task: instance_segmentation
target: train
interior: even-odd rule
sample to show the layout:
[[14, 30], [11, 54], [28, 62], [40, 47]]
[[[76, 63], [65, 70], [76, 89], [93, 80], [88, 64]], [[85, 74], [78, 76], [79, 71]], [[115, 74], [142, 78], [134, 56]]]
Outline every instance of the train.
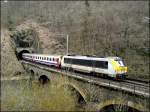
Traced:
[[23, 55], [22, 56], [24, 60], [31, 61], [35, 63], [37, 63], [60, 69], [72, 69], [75, 71], [86, 73], [91, 74], [89, 73], [94, 73], [99, 75], [102, 76], [106, 76], [112, 78], [119, 79], [126, 78], [127, 76], [127, 68], [120, 57], [103, 57], [103, 58], [92, 56], [88, 56], [70, 55], [52, 55], [44, 54], [40, 54], [23, 53]]

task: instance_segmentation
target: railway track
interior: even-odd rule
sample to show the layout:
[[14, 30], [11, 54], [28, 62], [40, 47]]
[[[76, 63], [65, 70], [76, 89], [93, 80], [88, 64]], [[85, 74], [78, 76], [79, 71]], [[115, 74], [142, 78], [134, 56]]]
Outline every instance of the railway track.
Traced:
[[146, 84], [150, 84], [150, 80], [145, 81], [147, 80], [142, 80], [130, 78], [127, 78], [125, 79], [131, 82], [138, 82], [144, 84], [145, 83]]
[[147, 87], [149, 87], [149, 85], [150, 83], [138, 81], [128, 80], [129, 79], [123, 81], [129, 83], [136, 85], [139, 85]]

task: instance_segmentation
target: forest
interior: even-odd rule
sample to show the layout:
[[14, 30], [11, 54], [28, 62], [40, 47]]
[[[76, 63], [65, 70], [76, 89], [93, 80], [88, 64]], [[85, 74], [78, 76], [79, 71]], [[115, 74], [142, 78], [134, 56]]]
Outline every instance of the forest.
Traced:
[[[146, 79], [148, 78], [149, 70], [149, 56], [150, 52], [149, 45], [149, 20], [146, 18], [149, 17], [149, 10], [148, 1], [90, 1], [86, 0], [84, 1], [41, 1], [17, 1], [1, 2], [1, 28], [7, 28], [11, 31], [15, 29], [19, 25], [23, 22], [27, 20], [31, 20], [36, 22], [40, 24], [54, 34], [62, 34], [69, 35], [69, 53], [81, 55], [95, 55], [99, 57], [118, 56], [122, 58], [125, 63], [128, 67], [128, 77], [134, 77]], [[62, 45], [66, 47], [65, 41], [66, 37], [65, 36], [60, 40]], [[53, 38], [58, 38], [60, 37], [53, 36]], [[59, 54], [59, 51], [55, 53]]]

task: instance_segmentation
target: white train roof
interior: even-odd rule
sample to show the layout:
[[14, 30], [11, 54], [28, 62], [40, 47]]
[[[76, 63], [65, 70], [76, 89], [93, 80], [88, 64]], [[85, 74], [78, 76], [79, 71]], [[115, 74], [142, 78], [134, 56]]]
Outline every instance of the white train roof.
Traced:
[[42, 56], [46, 57], [44, 56], [49, 57], [58, 57], [62, 55], [55, 55], [43, 54], [35, 54], [25, 53], [22, 55], [34, 56]]
[[[85, 56], [77, 55], [73, 55], [71, 56], [65, 55], [64, 58], [70, 58], [81, 59], [85, 59], [90, 60], [88, 59], [93, 60], [107, 60], [112, 59], [119, 60], [122, 58], [118, 57], [114, 57], [116, 56], [112, 57], [99, 57], [93, 56], [95, 57], [89, 56]], [[36, 54], [24, 53], [23, 55], [33, 56], [37, 56], [48, 57], [59, 57], [63, 55], [56, 55], [42, 54], [38, 54], [34, 53]]]
[[101, 57], [103, 58], [99, 57], [95, 57], [83, 56], [79, 56], [75, 55], [77, 56], [63, 56], [66, 58], [71, 58], [80, 59], [84, 59], [97, 60], [103, 60], [116, 59], [121, 59], [118, 57]]

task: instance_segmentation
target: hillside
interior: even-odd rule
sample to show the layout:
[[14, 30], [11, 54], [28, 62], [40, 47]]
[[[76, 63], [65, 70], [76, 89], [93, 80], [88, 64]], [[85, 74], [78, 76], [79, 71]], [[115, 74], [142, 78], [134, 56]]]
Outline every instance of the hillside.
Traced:
[[24, 72], [22, 65], [19, 63], [17, 59], [14, 51], [12, 47], [11, 46], [9, 32], [7, 29], [1, 29], [1, 76], [13, 76], [18, 74], [18, 75], [22, 72]]
[[[125, 2], [117, 1], [61, 1], [45, 1], [41, 2], [35, 1], [24, 1], [20, 2], [14, 1], [6, 3], [1, 3], [2, 7], [1, 21], [2, 25], [6, 27], [10, 30], [17, 28], [18, 29], [32, 28], [35, 29], [39, 36], [42, 49], [43, 53], [56, 54], [65, 54], [66, 47], [66, 34], [70, 35], [69, 36], [69, 53], [77, 54], [82, 55], [88, 54], [89, 55], [96, 55], [100, 57], [104, 56], [118, 56], [122, 58], [125, 63], [128, 67], [128, 76], [134, 78], [145, 79], [149, 78], [149, 41], [149, 22], [144, 18], [149, 16], [149, 7], [147, 1], [123, 1]], [[60, 36], [57, 34], [63, 34], [64, 36]]]

